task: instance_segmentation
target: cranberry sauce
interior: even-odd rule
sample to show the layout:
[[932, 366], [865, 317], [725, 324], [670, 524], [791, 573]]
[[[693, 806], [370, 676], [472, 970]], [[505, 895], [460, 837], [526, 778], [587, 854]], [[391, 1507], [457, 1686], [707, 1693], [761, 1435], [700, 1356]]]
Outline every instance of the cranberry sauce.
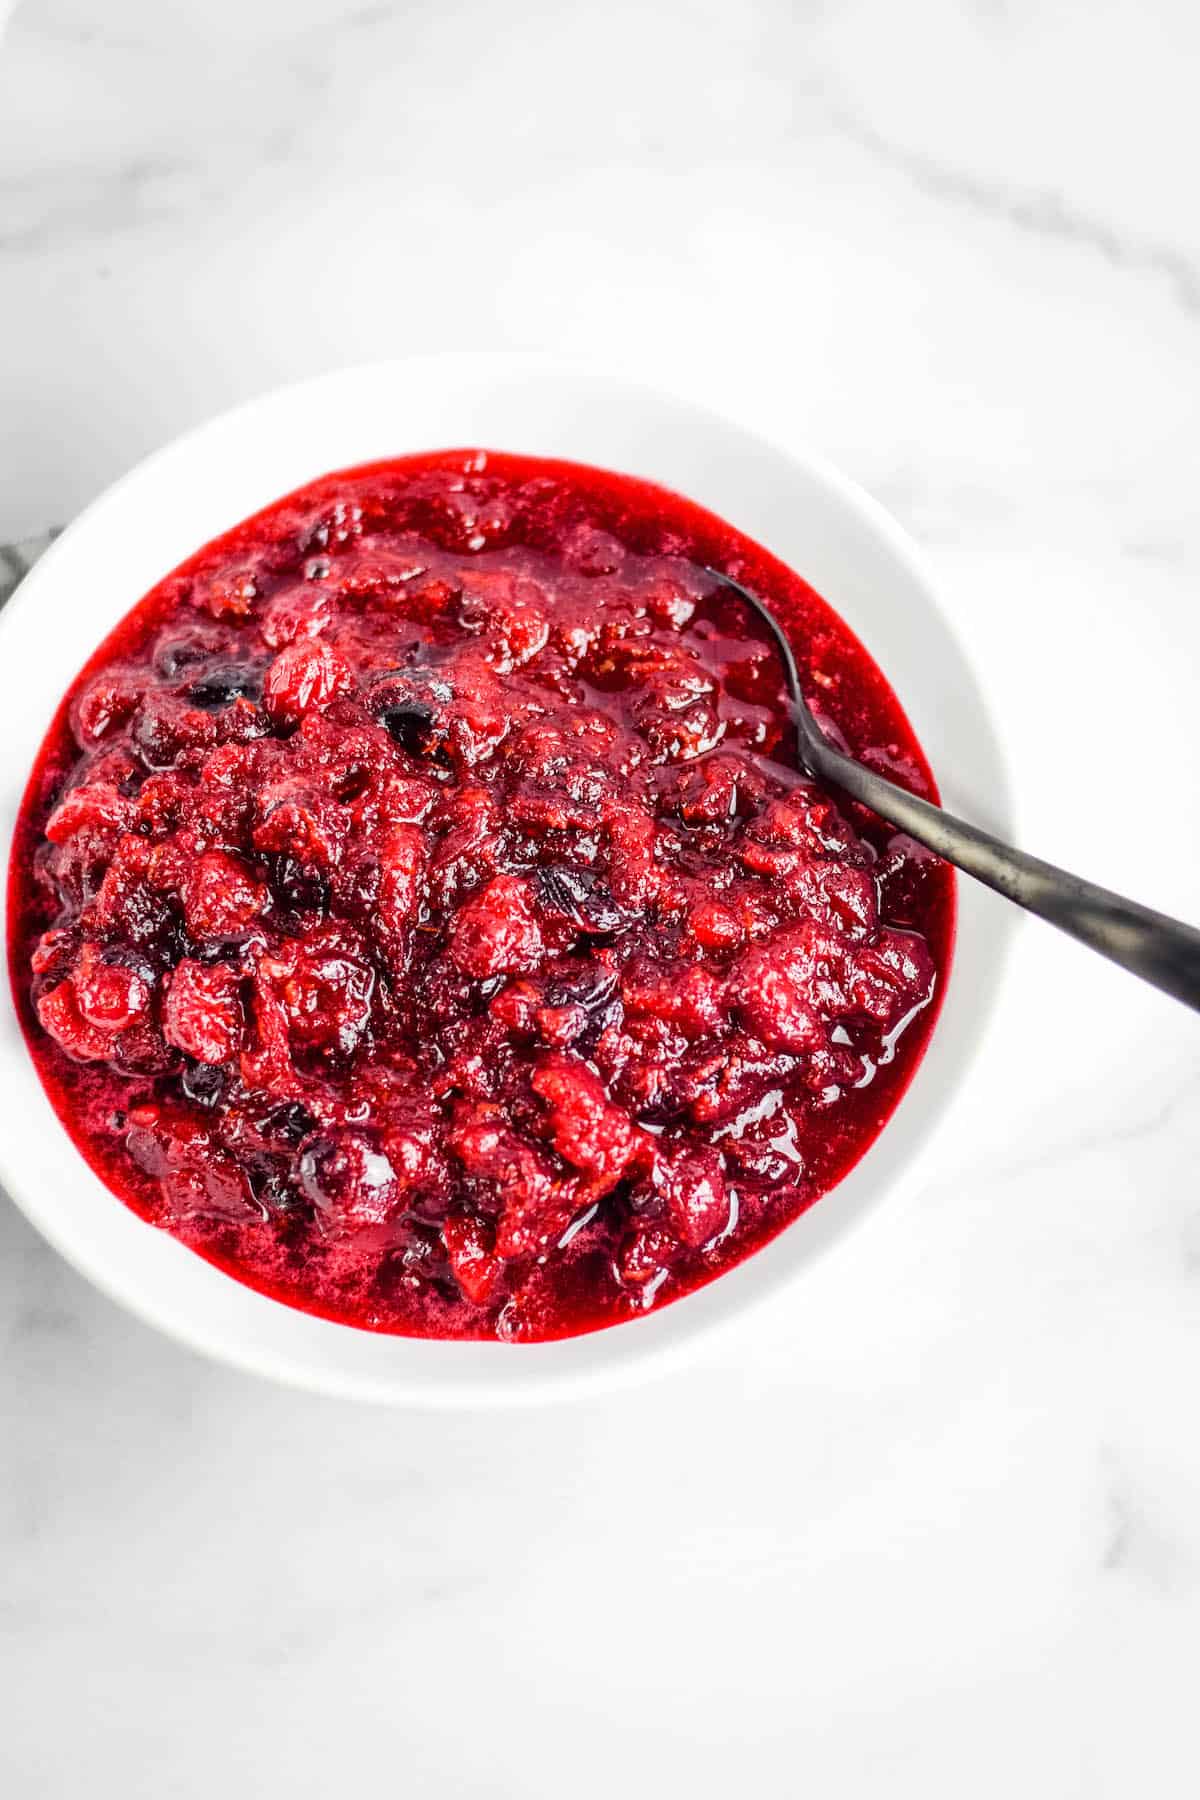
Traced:
[[444, 1337], [551, 1339], [628, 1319], [704, 1283], [768, 1240], [847, 1172], [883, 1126], [924, 1050], [948, 964], [954, 913], [950, 872], [911, 843], [797, 773], [780, 666], [758, 621], [705, 565], [755, 588], [789, 629], [808, 696], [853, 751], [927, 795], [933, 780], [894, 695], [850, 631], [800, 579], [715, 517], [658, 487], [582, 467], [481, 452], [446, 452], [353, 470], [314, 482], [209, 545], [142, 599], [92, 659], [63, 702], [26, 791], [11, 868], [11, 971], [33, 1056], [64, 1126], [108, 1186], [133, 1208], [236, 1277], [292, 1305], [374, 1330]]

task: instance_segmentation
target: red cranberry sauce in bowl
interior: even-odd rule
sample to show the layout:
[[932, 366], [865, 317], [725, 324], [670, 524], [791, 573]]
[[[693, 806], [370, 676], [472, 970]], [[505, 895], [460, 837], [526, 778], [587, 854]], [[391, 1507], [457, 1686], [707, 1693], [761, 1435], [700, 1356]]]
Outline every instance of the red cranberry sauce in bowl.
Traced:
[[31, 1054], [66, 1130], [116, 1196], [233, 1276], [291, 1305], [372, 1330], [444, 1338], [551, 1339], [633, 1318], [706, 1282], [762, 1245], [844, 1176], [887, 1121], [923, 1052], [944, 986], [953, 935], [953, 878], [937, 859], [798, 773], [781, 670], [760, 622], [708, 569], [725, 571], [763, 596], [790, 633], [807, 695], [852, 751], [924, 795], [936, 789], [898, 700], [848, 628], [796, 575], [714, 516], [657, 486], [580, 466], [484, 452], [443, 452], [349, 470], [299, 490], [209, 545], [145, 596], [93, 657], [60, 707], [23, 800], [10, 875], [10, 967]]

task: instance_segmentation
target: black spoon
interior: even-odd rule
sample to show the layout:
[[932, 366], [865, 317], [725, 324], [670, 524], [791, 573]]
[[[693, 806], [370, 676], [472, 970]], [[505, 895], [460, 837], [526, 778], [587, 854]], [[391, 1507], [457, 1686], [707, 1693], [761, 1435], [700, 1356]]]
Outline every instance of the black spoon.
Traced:
[[824, 735], [803, 696], [795, 659], [786, 635], [766, 605], [737, 581], [710, 568], [705, 572], [738, 594], [768, 627], [781, 661], [792, 705], [801, 765], [811, 774], [836, 787], [956, 867], [1194, 1009], [1200, 1010], [1200, 931], [1006, 845], [984, 831], [915, 796], [835, 748]]

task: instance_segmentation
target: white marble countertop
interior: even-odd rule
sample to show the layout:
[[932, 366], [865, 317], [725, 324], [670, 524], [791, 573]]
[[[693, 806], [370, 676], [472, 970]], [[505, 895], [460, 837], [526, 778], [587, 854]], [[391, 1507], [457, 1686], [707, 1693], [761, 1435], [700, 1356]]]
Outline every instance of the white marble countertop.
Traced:
[[[1190, 1386], [1200, 1361], [1200, 1044], [1194, 1019], [1039, 927], [1023, 926], [986, 1047], [910, 1201], [884, 1210], [789, 1294], [687, 1373], [609, 1399], [512, 1417], [410, 1417], [301, 1397], [206, 1364], [115, 1310], [0, 1201], [0, 1790], [18, 1800], [320, 1796], [367, 1791], [588, 1800], [611, 1792], [1061, 1800], [1193, 1796], [1200, 1781], [1193, 1660], [1200, 1623], [1200, 1434]], [[0, 55], [0, 541], [60, 523], [149, 448], [242, 395], [334, 363], [428, 346], [551, 346], [657, 370], [761, 427], [816, 444], [867, 485], [924, 541], [1006, 738], [1024, 841], [1170, 910], [1200, 916], [1195, 715], [1200, 694], [1200, 119], [1194, 102], [1200, 14], [1187, 0], [951, 0], [534, 5], [188, 0], [25, 0]]]

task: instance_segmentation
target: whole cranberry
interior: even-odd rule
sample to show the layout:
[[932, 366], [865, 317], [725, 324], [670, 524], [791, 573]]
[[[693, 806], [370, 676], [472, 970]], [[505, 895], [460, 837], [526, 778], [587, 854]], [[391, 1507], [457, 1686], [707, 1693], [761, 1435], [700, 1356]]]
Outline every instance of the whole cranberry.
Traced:
[[91, 943], [83, 948], [74, 979], [79, 1011], [90, 1024], [104, 1030], [115, 1032], [124, 1030], [144, 1015], [150, 1002], [152, 981], [148, 969], [136, 966], [115, 956], [105, 956]]
[[300, 1184], [305, 1195], [331, 1224], [351, 1231], [387, 1224], [394, 1215], [403, 1191], [390, 1160], [365, 1133], [347, 1129], [311, 1140], [302, 1151], [299, 1161]]
[[143, 683], [136, 674], [110, 669], [96, 676], [78, 695], [71, 707], [72, 723], [76, 739], [84, 749], [90, 749], [128, 720], [137, 706], [142, 693]]
[[476, 1305], [486, 1304], [494, 1295], [503, 1272], [503, 1263], [494, 1253], [494, 1235], [486, 1224], [474, 1214], [455, 1215], [446, 1219], [442, 1231], [443, 1242], [455, 1277], [466, 1299]]
[[182, 959], [171, 976], [163, 1009], [163, 1034], [167, 1041], [197, 1061], [218, 1066], [230, 1060], [239, 1048], [243, 1030], [243, 1012], [240, 991], [243, 980], [238, 970], [225, 963], [204, 964], [192, 959]]
[[247, 930], [263, 910], [266, 903], [266, 891], [237, 859], [220, 850], [205, 851], [189, 868], [182, 883], [182, 896], [186, 923], [190, 935], [198, 941], [232, 938]]
[[661, 1156], [654, 1174], [655, 1185], [665, 1200], [668, 1217], [673, 1233], [686, 1245], [697, 1249], [720, 1234], [729, 1223], [730, 1209], [720, 1152], [713, 1146], [700, 1146], [694, 1150]]
[[456, 967], [466, 975], [479, 981], [503, 973], [518, 973], [536, 967], [542, 948], [542, 939], [534, 914], [528, 882], [508, 874], [496, 876], [457, 911], [450, 932], [450, 955]]
[[264, 685], [264, 702], [274, 725], [285, 728], [297, 726], [308, 713], [321, 710], [339, 693], [343, 692], [353, 683], [350, 671], [342, 657], [327, 643], [314, 639], [304, 639], [290, 644], [280, 652], [268, 670]]
[[111, 1034], [92, 1025], [84, 1018], [79, 1008], [74, 983], [69, 979], [63, 981], [40, 997], [37, 1002], [37, 1011], [41, 1024], [71, 1058], [77, 1061], [103, 1061], [110, 1056], [112, 1045]]

